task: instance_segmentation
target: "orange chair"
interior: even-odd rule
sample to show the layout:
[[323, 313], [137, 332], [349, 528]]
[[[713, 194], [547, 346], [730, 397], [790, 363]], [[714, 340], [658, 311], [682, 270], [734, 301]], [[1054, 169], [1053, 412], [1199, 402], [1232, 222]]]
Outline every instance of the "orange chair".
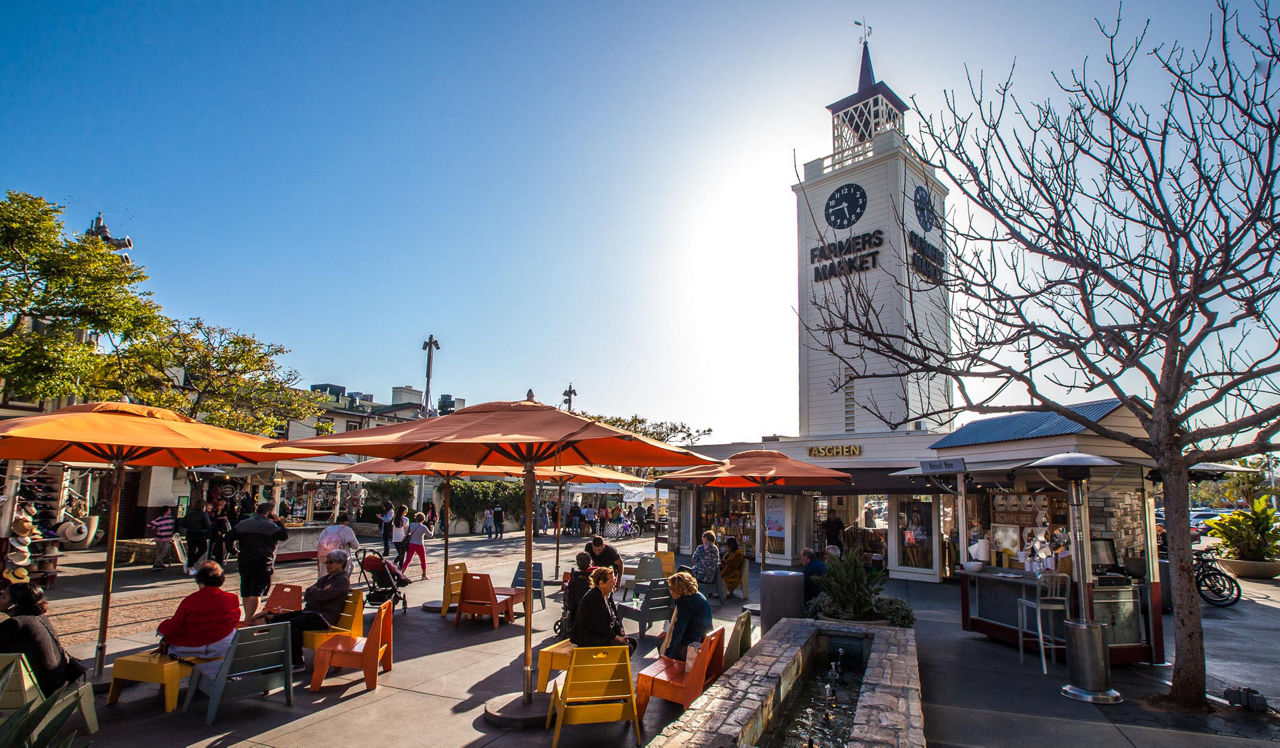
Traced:
[[362, 668], [367, 691], [376, 689], [380, 664], [383, 673], [392, 670], [392, 614], [394, 601], [388, 600], [380, 605], [367, 637], [354, 637], [343, 635], [332, 636], [319, 645], [315, 653], [310, 691], [319, 691], [330, 668]]
[[[275, 584], [259, 612], [265, 614], [286, 611], [294, 611], [301, 610], [303, 606], [303, 587], [299, 585], [283, 584]], [[248, 622], [242, 620], [236, 624], [238, 628], [242, 628], [254, 625], [260, 625], [261, 621]]]
[[686, 669], [685, 662], [666, 659], [660, 659], [637, 675], [636, 692], [638, 715], [642, 720], [651, 696], [681, 704], [685, 709], [723, 672], [725, 631], [720, 626], [705, 636], [692, 668]]
[[474, 617], [478, 615], [488, 615], [492, 617], [494, 629], [498, 628], [500, 614], [508, 622], [514, 622], [514, 606], [518, 601], [525, 605], [525, 615], [529, 614], [527, 601], [523, 600], [523, 595], [496, 594], [491, 578], [488, 574], [478, 574], [468, 573], [464, 576], [460, 598], [457, 604], [454, 627], [458, 626], [464, 613]]

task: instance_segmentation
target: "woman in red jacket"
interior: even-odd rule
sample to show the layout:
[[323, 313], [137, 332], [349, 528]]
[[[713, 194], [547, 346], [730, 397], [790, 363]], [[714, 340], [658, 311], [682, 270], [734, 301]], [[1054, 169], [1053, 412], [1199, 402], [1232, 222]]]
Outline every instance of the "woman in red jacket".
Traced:
[[[228, 649], [240, 619], [240, 602], [237, 596], [221, 589], [225, 579], [223, 569], [216, 562], [205, 562], [200, 565], [195, 575], [198, 590], [182, 600], [172, 617], [161, 622], [157, 630], [168, 646], [168, 654], [174, 657], [222, 658]], [[219, 663], [210, 663], [214, 674]]]

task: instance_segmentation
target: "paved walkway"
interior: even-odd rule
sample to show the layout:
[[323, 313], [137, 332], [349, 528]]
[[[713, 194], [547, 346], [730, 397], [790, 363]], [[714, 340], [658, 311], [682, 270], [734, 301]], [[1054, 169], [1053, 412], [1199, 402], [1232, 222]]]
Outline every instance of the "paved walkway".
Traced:
[[[204, 725], [200, 699], [191, 714], [164, 715], [156, 686], [140, 685], [126, 690], [122, 703], [109, 707], [98, 697], [102, 730], [93, 742], [98, 746], [135, 745], [140, 735], [156, 745], [228, 746], [232, 745], [323, 746], [375, 741], [381, 746], [432, 744], [442, 746], [549, 746], [551, 733], [535, 730], [505, 733], [482, 721], [484, 701], [520, 690], [523, 619], [497, 629], [464, 621], [456, 630], [449, 619], [420, 610], [419, 603], [439, 597], [440, 544], [434, 540], [429, 548], [431, 581], [409, 585], [410, 610], [395, 616], [395, 666], [374, 692], [366, 692], [354, 673], [329, 678], [320, 694], [308, 692], [300, 675], [292, 709], [278, 696], [227, 703], [212, 728]], [[907, 598], [916, 609], [927, 739], [934, 746], [1022, 746], [1047, 743], [1104, 746], [1243, 746], [1280, 740], [1276, 719], [1224, 708], [1203, 716], [1167, 712], [1155, 702], [1170, 668], [1116, 667], [1112, 679], [1127, 701], [1118, 706], [1098, 707], [1068, 700], [1057, 693], [1066, 676], [1064, 665], [1052, 665], [1049, 677], [1040, 675], [1037, 661], [1019, 665], [1014, 648], [960, 630], [957, 586], [891, 582], [888, 592]], [[1227, 611], [1205, 610], [1211, 691], [1224, 683], [1253, 685], [1280, 704], [1280, 653], [1276, 646], [1280, 620], [1280, 583], [1246, 583], [1246, 601]], [[192, 589], [189, 579], [139, 568], [122, 571], [110, 655], [154, 647], [154, 622], [168, 615], [180, 597]], [[52, 596], [59, 628], [84, 642], [70, 647], [74, 656], [91, 657], [99, 576], [87, 554], [81, 571], [60, 578]], [[503, 541], [463, 540], [452, 544], [451, 555], [504, 581], [524, 553], [518, 536]], [[630, 745], [631, 737], [623, 725], [565, 726], [562, 746]], [[561, 611], [558, 592], [543, 611], [534, 603], [534, 648], [553, 641], [551, 628]], [[679, 714], [676, 706], [655, 699], [644, 719], [644, 735], [651, 738]], [[657, 658], [653, 637], [643, 641], [631, 665], [638, 671]], [[303, 580], [314, 573], [311, 563], [283, 564], [279, 578]], [[618, 544], [629, 559], [652, 548], [652, 537]], [[551, 538], [540, 538], [534, 555], [550, 569], [555, 549]], [[739, 602], [713, 607], [717, 620], [728, 625], [741, 610]], [[560, 563], [567, 566], [583, 541], [565, 541]]]

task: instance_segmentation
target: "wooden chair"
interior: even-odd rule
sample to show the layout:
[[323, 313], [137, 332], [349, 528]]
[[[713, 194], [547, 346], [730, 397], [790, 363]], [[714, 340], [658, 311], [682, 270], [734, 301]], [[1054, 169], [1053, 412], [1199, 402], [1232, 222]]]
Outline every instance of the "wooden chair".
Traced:
[[492, 617], [494, 629], [498, 627], [500, 614], [508, 622], [514, 622], [514, 606], [516, 602], [523, 602], [525, 606], [525, 614], [529, 615], [528, 602], [508, 594], [500, 595], [496, 593], [489, 575], [468, 573], [464, 577], [455, 617], [455, 628], [459, 625], [463, 615], [467, 614], [474, 618], [479, 615], [488, 615]]
[[752, 646], [752, 631], [751, 614], [750, 610], [744, 610], [736, 619], [731, 633], [729, 637], [724, 656], [724, 668], [728, 668], [742, 656], [746, 654]]
[[663, 569], [661, 560], [652, 554], [646, 554], [640, 557], [634, 575], [625, 575], [619, 583], [623, 590], [622, 600], [626, 600], [628, 591], [634, 592], [639, 584], [662, 576]]
[[671, 551], [658, 551], [655, 555], [662, 560], [662, 565], [663, 569], [662, 573], [664, 578], [671, 576], [676, 572], [676, 568], [675, 553]]
[[310, 691], [319, 691], [330, 668], [358, 668], [363, 670], [366, 690], [376, 690], [380, 665], [383, 672], [392, 670], [392, 626], [394, 601], [388, 600], [380, 605], [374, 619], [368, 637], [354, 637], [342, 635], [330, 637], [316, 650]]
[[636, 620], [640, 627], [640, 636], [645, 636], [650, 625], [654, 622], [664, 623], [671, 615], [674, 605], [670, 595], [668, 584], [665, 578], [651, 580], [646, 583], [644, 596], [642, 602], [637, 598], [616, 605], [619, 615], [624, 619]]
[[[24, 654], [16, 653], [0, 654], [0, 674], [9, 668], [13, 668], [11, 675], [0, 696], [0, 714], [8, 715], [30, 704], [41, 704], [50, 698], [57, 696], [58, 700], [32, 732], [33, 736], [39, 734], [53, 718], [74, 703], [81, 713], [89, 733], [94, 735], [99, 729], [93, 697], [92, 685], [86, 682], [71, 685], [59, 692], [47, 695], [42, 692]], [[24, 736], [14, 736], [20, 739]]]
[[238, 629], [216, 675], [209, 677], [199, 670], [193, 670], [183, 706], [184, 713], [189, 710], [197, 692], [203, 692], [210, 696], [205, 723], [211, 725], [222, 702], [248, 695], [262, 695], [277, 687], [283, 688], [286, 704], [292, 706], [293, 701], [289, 623], [282, 622]]
[[639, 718], [643, 718], [649, 700], [653, 696], [681, 704], [685, 709], [722, 673], [724, 666], [724, 628], [720, 627], [715, 629], [704, 638], [692, 669], [686, 669], [684, 661], [666, 660], [660, 659], [648, 667], [637, 676], [636, 692]]
[[570, 640], [566, 639], [542, 648], [538, 651], [537, 663], [538, 669], [538, 692], [546, 691], [550, 681], [550, 675], [553, 670], [565, 670], [569, 668], [571, 653], [576, 647]]
[[[540, 601], [541, 609], [545, 609], [546, 605], [542, 562], [534, 562], [531, 584], [532, 592]], [[518, 565], [511, 584], [511, 589], [516, 591], [512, 596], [520, 597], [525, 587], [525, 563], [521, 560]], [[498, 590], [499, 593], [505, 593], [505, 590]]]
[[442, 617], [447, 616], [450, 607], [456, 604], [460, 598], [463, 579], [467, 573], [466, 563], [453, 563], [446, 566], [444, 590], [441, 608]]
[[349, 592], [344, 607], [337, 623], [325, 630], [305, 631], [303, 635], [303, 647], [315, 650], [328, 639], [335, 636], [344, 635], [354, 637], [359, 637], [363, 635], [363, 590], [354, 590]]
[[549, 729], [553, 718], [557, 721], [552, 745], [557, 747], [562, 727], [566, 724], [581, 724], [626, 721], [632, 722], [638, 746], [640, 742], [639, 716], [630, 665], [630, 652], [627, 646], [579, 647], [572, 651], [568, 669], [553, 687], [545, 727]]

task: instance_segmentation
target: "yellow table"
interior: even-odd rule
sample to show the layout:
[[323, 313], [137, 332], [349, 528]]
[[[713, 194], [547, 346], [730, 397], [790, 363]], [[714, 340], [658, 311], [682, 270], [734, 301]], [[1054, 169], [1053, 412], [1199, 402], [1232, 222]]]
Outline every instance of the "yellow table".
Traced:
[[125, 681], [132, 681], [164, 684], [165, 712], [173, 712], [177, 707], [180, 680], [191, 674], [192, 666], [156, 652], [122, 656], [115, 659], [112, 665], [112, 675], [107, 704], [117, 703]]
[[539, 650], [537, 659], [538, 671], [538, 691], [545, 691], [549, 683], [551, 670], [567, 670], [570, 664], [570, 655], [575, 646], [567, 639]]

